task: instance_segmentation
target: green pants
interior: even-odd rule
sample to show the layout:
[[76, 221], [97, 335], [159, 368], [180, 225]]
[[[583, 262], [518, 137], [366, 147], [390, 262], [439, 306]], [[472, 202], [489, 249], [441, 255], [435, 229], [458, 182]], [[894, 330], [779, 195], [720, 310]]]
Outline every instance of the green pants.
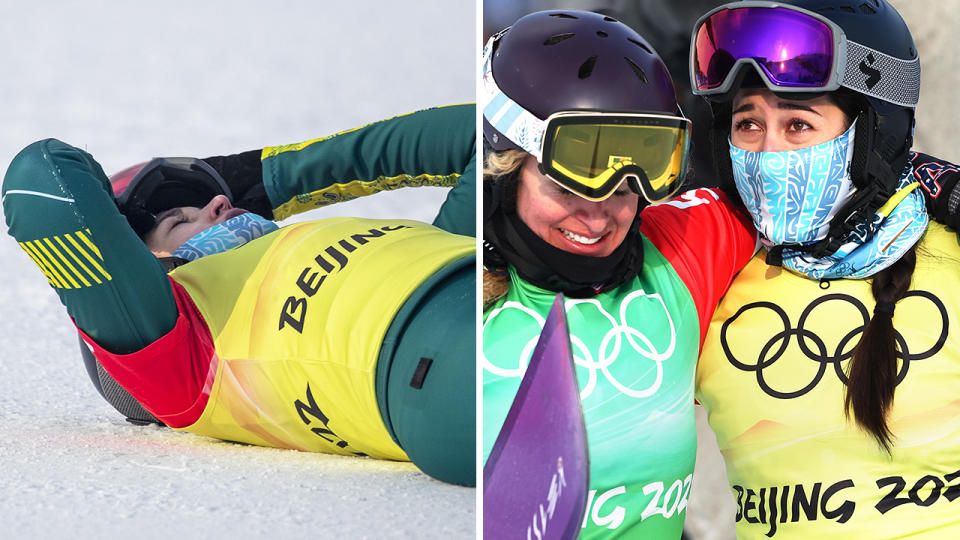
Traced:
[[421, 286], [399, 311], [388, 331], [377, 363], [376, 392], [381, 415], [395, 441], [422, 471], [442, 481], [471, 486], [475, 485], [476, 445], [475, 383], [476, 379], [476, 318], [475, 257], [467, 257], [445, 268]]

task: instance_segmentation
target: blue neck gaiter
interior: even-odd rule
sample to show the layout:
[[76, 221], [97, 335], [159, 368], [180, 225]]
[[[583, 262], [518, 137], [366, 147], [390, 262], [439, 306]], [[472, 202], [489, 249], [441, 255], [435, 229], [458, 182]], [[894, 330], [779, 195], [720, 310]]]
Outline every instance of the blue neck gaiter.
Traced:
[[279, 229], [275, 223], [256, 214], [248, 212], [235, 217], [207, 229], [193, 236], [177, 249], [171, 255], [192, 261], [205, 256], [222, 252], [239, 246]]
[[[849, 176], [855, 130], [852, 125], [845, 133], [834, 139], [813, 147], [781, 152], [751, 152], [729, 145], [736, 187], [766, 247], [785, 244], [805, 244], [815, 242], [826, 237], [831, 219], [856, 191]], [[873, 275], [894, 263], [920, 239], [929, 222], [923, 196], [912, 176], [912, 168], [908, 165], [902, 175], [895, 194], [868, 222], [862, 223], [841, 239], [841, 247], [831, 255], [816, 260], [810, 254], [788, 248], [783, 250], [783, 266], [812, 279], [863, 278]]]

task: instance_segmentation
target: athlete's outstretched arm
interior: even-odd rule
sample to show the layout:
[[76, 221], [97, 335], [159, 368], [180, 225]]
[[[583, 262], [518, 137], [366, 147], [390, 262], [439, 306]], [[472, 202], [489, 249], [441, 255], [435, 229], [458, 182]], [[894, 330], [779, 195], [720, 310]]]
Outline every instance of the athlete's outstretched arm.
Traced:
[[221, 173], [234, 192], [236, 205], [276, 220], [320, 207], [399, 187], [438, 186], [453, 187], [434, 224], [443, 229], [460, 234], [474, 235], [476, 190], [475, 135], [475, 105], [469, 104], [434, 108], [399, 116], [318, 139], [232, 155], [212, 157], [203, 159]]
[[140, 239], [135, 234], [115, 205], [110, 184], [98, 163], [87, 152], [55, 139], [47, 139], [31, 144], [16, 156], [6, 172], [2, 188], [2, 201], [9, 232], [41, 270], [79, 328], [110, 352], [125, 354], [142, 349], [171, 330], [177, 321], [177, 311], [166, 272]]

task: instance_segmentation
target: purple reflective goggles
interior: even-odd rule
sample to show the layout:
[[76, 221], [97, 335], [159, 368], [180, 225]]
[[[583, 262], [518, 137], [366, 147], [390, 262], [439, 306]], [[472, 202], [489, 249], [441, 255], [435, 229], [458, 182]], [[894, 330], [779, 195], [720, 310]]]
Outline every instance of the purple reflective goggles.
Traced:
[[730, 91], [744, 65], [753, 65], [771, 90], [789, 89], [793, 92], [819, 92], [836, 90], [841, 86], [846, 58], [846, 39], [842, 30], [833, 22], [815, 13], [772, 2], [738, 2], [712, 11], [699, 20], [694, 29], [691, 52], [691, 73], [694, 93], [700, 95], [725, 94]]

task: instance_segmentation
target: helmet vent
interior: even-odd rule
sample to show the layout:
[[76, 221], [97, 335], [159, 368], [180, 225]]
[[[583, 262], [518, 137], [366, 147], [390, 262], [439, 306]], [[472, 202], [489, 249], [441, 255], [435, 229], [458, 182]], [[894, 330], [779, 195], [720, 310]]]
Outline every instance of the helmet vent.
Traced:
[[578, 78], [583, 79], [588, 78], [591, 74], [594, 68], [597, 58], [596, 54], [587, 59], [580, 67], [578, 71]]
[[630, 42], [638, 46], [650, 54], [653, 54], [653, 52], [648, 46], [641, 42], [633, 39], [627, 38], [629, 42]]
[[553, 36], [549, 38], [544, 41], [543, 45], [548, 46], [554, 45], [575, 36], [575, 34], [571, 33], [567, 33], [565, 34], [558, 34]]
[[850, 13], [856, 13], [856, 11], [853, 7], [849, 6], [840, 6], [839, 9], [840, 11]]
[[608, 16], [604, 16], [603, 20], [607, 22], [619, 22], [618, 20], [612, 17]]
[[865, 3], [861, 4], [860, 7], [861, 12], [862, 12], [866, 14], [876, 14], [877, 12], [870, 4], [865, 2]]
[[552, 17], [568, 19], [576, 19], [579, 17], [565, 13], [554, 13], [549, 15]]
[[637, 76], [641, 79], [643, 83], [648, 83], [648, 80], [644, 72], [641, 68], [628, 58], [624, 57], [624, 59], [632, 69]]
[[597, 36], [604, 38], [608, 37], [608, 34], [605, 32], [601, 31], [597, 31]]

